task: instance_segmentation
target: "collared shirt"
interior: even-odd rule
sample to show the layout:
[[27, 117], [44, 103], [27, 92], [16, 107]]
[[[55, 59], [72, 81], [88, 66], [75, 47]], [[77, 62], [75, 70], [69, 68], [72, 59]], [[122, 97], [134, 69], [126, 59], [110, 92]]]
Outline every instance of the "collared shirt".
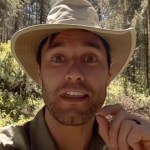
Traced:
[[[33, 120], [27, 123], [22, 126], [14, 126], [2, 127], [0, 130], [0, 150], [58, 150], [57, 146], [46, 124], [44, 117], [44, 109], [45, 108], [41, 109]], [[104, 142], [98, 133], [98, 126], [95, 122], [93, 130], [93, 134], [91, 142], [89, 148], [89, 150], [107, 150], [106, 146]]]

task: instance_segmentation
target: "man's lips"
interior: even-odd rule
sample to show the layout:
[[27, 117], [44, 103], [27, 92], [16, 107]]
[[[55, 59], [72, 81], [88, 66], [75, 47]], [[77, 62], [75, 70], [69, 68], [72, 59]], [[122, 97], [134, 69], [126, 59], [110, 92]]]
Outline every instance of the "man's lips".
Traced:
[[86, 98], [90, 97], [90, 94], [88, 92], [81, 90], [65, 90], [67, 91], [63, 91], [60, 95], [60, 97], [64, 100], [74, 102], [78, 102], [81, 101], [79, 102], [84, 101], [88, 99]]

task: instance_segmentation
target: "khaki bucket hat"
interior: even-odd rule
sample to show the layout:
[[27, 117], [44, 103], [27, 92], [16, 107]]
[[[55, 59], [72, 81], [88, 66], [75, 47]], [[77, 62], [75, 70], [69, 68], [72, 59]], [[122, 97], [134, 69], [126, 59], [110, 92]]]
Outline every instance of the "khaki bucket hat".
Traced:
[[135, 48], [136, 39], [135, 32], [133, 28], [122, 30], [115, 30], [105, 29], [101, 27], [98, 15], [96, 11], [93, 7], [88, 1], [84, 0], [61, 0], [53, 6], [51, 10], [48, 15], [46, 24], [35, 25], [30, 27], [25, 28], [15, 33], [12, 38], [11, 43], [12, 54], [23, 69], [37, 84], [38, 82], [38, 78], [36, 56], [38, 47], [41, 41], [46, 37], [52, 34], [71, 29], [81, 29], [89, 31], [94, 33], [100, 36], [108, 42], [110, 46], [112, 60], [111, 69], [111, 80], [113, 80], [116, 76], [122, 72], [127, 65], [130, 60], [132, 55]]

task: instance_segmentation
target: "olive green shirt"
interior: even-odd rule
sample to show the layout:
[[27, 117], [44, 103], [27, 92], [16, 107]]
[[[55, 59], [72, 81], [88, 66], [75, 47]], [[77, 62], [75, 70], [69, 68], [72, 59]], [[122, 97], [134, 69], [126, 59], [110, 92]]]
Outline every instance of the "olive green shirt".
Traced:
[[[0, 130], [0, 150], [58, 150], [57, 146], [52, 136], [47, 127], [44, 117], [44, 109], [45, 108], [41, 109], [33, 120], [27, 123], [22, 126], [14, 126], [2, 127]], [[107, 149], [104, 142], [98, 133], [98, 126], [95, 122], [93, 131], [93, 135], [89, 148], [89, 150], [107, 150]]]

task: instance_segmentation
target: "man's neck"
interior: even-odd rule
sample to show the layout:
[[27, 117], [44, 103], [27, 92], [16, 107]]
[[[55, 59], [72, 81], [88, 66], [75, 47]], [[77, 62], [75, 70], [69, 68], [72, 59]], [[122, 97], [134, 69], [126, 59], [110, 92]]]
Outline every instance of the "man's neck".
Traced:
[[45, 111], [45, 118], [48, 128], [52, 135], [59, 149], [60, 150], [87, 150], [89, 146], [92, 136], [92, 135], [94, 120], [92, 120], [85, 124], [78, 126], [66, 126], [61, 124], [51, 117], [47, 109]]

